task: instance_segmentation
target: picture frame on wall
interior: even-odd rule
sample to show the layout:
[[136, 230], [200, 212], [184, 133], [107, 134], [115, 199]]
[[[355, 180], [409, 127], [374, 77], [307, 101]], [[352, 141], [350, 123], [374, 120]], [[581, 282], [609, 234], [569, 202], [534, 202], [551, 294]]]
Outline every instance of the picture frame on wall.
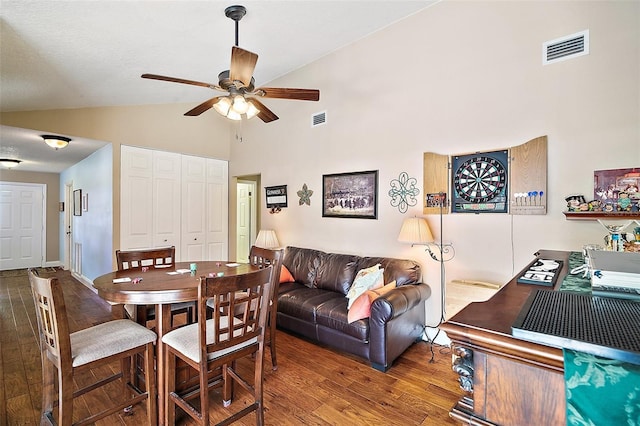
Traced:
[[81, 216], [82, 214], [82, 189], [78, 189], [73, 191], [73, 215], [76, 216]]
[[323, 207], [322, 216], [327, 217], [373, 219], [377, 219], [378, 189], [378, 170], [373, 171], [366, 171], [323, 175]]

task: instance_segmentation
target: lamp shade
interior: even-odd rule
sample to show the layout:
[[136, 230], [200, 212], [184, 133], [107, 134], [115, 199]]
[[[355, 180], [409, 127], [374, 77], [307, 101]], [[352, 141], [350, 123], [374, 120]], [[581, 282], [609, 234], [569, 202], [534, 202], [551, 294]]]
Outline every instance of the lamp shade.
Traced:
[[425, 219], [416, 217], [406, 218], [403, 222], [398, 239], [399, 242], [414, 244], [425, 244], [433, 242], [434, 239], [427, 223]]
[[270, 249], [279, 247], [280, 245], [274, 230], [263, 229], [259, 231], [259, 232], [255, 242], [255, 246]]

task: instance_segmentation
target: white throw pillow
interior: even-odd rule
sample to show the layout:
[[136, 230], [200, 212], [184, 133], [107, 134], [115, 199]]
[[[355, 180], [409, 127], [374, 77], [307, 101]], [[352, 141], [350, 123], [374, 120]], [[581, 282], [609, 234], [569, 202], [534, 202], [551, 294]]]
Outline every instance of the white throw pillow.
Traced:
[[368, 290], [379, 288], [384, 285], [384, 276], [383, 278], [384, 268], [380, 269], [380, 264], [373, 265], [374, 266], [360, 270], [357, 274], [352, 285], [349, 290], [346, 296], [348, 300], [347, 308], [349, 309], [355, 300], [362, 294]]

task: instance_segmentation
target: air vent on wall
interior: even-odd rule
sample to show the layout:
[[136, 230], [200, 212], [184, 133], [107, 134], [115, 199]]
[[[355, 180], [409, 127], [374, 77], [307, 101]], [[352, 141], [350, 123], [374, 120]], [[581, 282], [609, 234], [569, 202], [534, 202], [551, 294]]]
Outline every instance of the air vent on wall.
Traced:
[[561, 61], [589, 54], [589, 30], [584, 31], [543, 43], [543, 63], [544, 65]]
[[312, 128], [318, 126], [325, 124], [326, 124], [326, 119], [327, 119], [326, 115], [326, 111], [325, 111], [311, 115], [311, 126]]

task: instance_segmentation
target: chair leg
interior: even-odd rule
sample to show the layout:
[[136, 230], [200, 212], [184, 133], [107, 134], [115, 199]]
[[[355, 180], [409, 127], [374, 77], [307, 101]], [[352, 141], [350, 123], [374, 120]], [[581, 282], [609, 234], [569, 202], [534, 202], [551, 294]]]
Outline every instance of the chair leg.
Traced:
[[228, 372], [229, 367], [235, 370], [236, 366], [236, 362], [234, 360], [230, 366], [226, 364], [222, 366], [223, 380], [223, 406], [227, 407], [231, 404], [233, 397], [233, 380], [234, 380]]
[[153, 343], [148, 343], [144, 352], [145, 364], [145, 378], [147, 397], [147, 412], [149, 425], [154, 425], [158, 423], [157, 418], [157, 400], [154, 361], [154, 347]]
[[120, 364], [122, 375], [122, 386], [123, 386], [122, 390], [124, 398], [130, 398], [133, 394], [131, 389], [129, 388], [128, 383], [132, 383], [132, 363], [134, 367], [135, 365], [135, 357], [133, 363], [131, 357], [125, 357], [120, 360]]
[[42, 415], [44, 416], [49, 414], [53, 414], [53, 406], [55, 387], [55, 381], [56, 369], [45, 353], [41, 354], [42, 364], [42, 377], [43, 381], [42, 390]]
[[260, 357], [256, 356], [254, 371], [254, 398], [257, 405], [256, 410], [256, 425], [261, 426], [264, 424], [263, 395], [263, 378], [264, 360], [264, 356]]
[[175, 391], [176, 373], [176, 356], [168, 350], [165, 345], [164, 350], [165, 370], [164, 379], [164, 401], [159, 402], [164, 405], [165, 421], [165, 425], [175, 425], [175, 404], [171, 397], [171, 393]]
[[271, 307], [269, 322], [269, 344], [271, 356], [272, 364], [272, 370], [276, 371], [278, 367], [277, 365], [276, 350], [276, 319], [277, 311], [275, 302]]
[[62, 426], [72, 425], [73, 415], [73, 373], [71, 369], [67, 372], [63, 372], [61, 368], [58, 372], [58, 411], [59, 415], [58, 420], [58, 424]]

